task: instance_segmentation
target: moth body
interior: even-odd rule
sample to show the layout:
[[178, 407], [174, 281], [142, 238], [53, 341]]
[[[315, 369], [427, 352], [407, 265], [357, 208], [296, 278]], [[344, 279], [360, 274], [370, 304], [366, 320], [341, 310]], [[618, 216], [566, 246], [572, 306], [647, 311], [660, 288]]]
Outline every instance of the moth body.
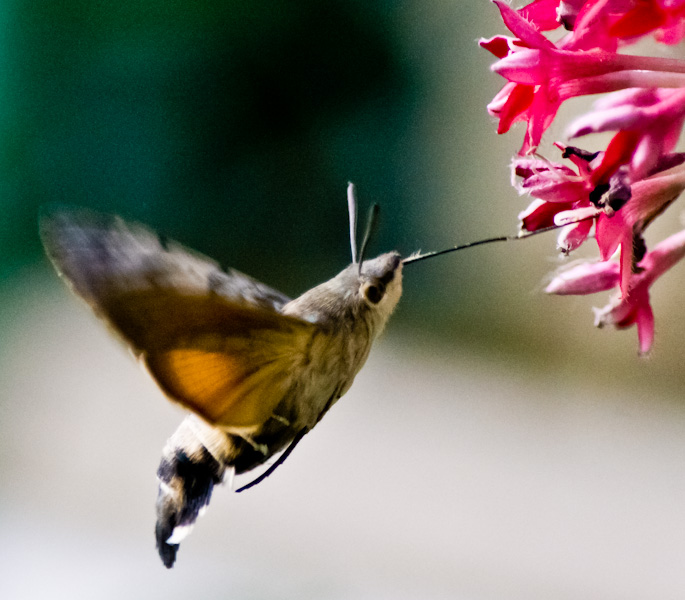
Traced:
[[[312, 338], [312, 342], [297, 371], [300, 387], [298, 397], [310, 398], [300, 416], [305, 417], [304, 425], [311, 428], [331, 405], [349, 389], [356, 375], [367, 359], [372, 343], [384, 328], [401, 295], [402, 264], [399, 253], [392, 252], [363, 263], [360, 272], [358, 265], [352, 264], [332, 279], [306, 292], [283, 307], [282, 313], [315, 324], [317, 328]], [[372, 302], [369, 298], [369, 289], [373, 285], [377, 291]]]

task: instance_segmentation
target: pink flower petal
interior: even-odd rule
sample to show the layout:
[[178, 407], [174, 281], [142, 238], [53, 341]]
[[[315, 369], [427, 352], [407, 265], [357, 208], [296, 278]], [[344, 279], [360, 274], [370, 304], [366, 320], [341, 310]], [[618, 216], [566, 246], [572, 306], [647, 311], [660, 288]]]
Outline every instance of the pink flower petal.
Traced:
[[613, 20], [610, 13], [613, 12], [615, 0], [589, 0], [581, 4], [574, 24], [572, 37], [559, 46], [566, 49], [581, 50], [591, 50], [595, 48], [612, 51], [616, 51], [618, 44], [618, 39], [610, 34], [610, 26]]
[[618, 284], [619, 276], [619, 265], [615, 262], [610, 261], [606, 262], [583, 263], [559, 273], [545, 289], [545, 293], [560, 295], [585, 295], [610, 290]]
[[567, 226], [562, 229], [557, 241], [557, 247], [562, 253], [567, 254], [580, 247], [586, 240], [593, 226], [593, 222], [590, 218]]
[[685, 229], [677, 233], [672, 235], [658, 244], [652, 251], [648, 253], [640, 264], [645, 269], [645, 273], [644, 277], [649, 285], [680, 261], [685, 257]]
[[520, 153], [524, 154], [535, 150], [539, 145], [543, 135], [546, 130], [551, 124], [555, 117], [561, 102], [554, 94], [550, 94], [547, 87], [541, 86], [535, 91], [532, 104], [529, 110], [528, 126]]
[[632, 198], [618, 213], [623, 213], [626, 221], [632, 228], [633, 224], [649, 222], [659, 214], [685, 190], [685, 164], [681, 164], [675, 167], [635, 182], [631, 186]]
[[552, 180], [544, 175], [540, 174], [531, 177], [521, 185], [521, 189], [528, 192], [532, 196], [550, 202], [575, 202], [587, 196], [587, 192], [584, 182], [580, 180]]
[[588, 220], [599, 215], [603, 216], [602, 211], [594, 206], [584, 206], [586, 207], [577, 208], [560, 212], [557, 213], [554, 219], [554, 224], [559, 227], [568, 225], [588, 219]]
[[535, 0], [517, 11], [522, 17], [533, 24], [540, 30], [544, 31], [557, 29], [560, 25], [557, 14], [557, 6], [560, 0]]
[[608, 131], [613, 131], [626, 128], [631, 128], [641, 121], [641, 113], [632, 106], [620, 106], [615, 108], [609, 109], [599, 112], [592, 112], [582, 116], [573, 121], [566, 130], [566, 137], [570, 139], [587, 135], [593, 133]]
[[628, 88], [608, 94], [594, 102], [593, 107], [599, 111], [613, 108], [624, 105], [630, 105], [635, 107], [650, 106], [660, 101], [662, 90], [654, 89], [650, 88], [646, 89], [642, 88]]
[[498, 0], [493, 0], [500, 11], [503, 20], [508, 29], [517, 37], [531, 47], [544, 48], [553, 48], [554, 46], [547, 38], [538, 31], [524, 18], [518, 13], [506, 4]]
[[511, 125], [522, 118], [524, 113], [528, 110], [532, 103], [534, 98], [533, 87], [525, 85], [514, 84], [514, 87], [510, 88], [510, 92], [503, 106], [499, 115], [499, 119], [498, 133], [501, 134], [506, 132], [510, 129]]
[[641, 355], [647, 355], [651, 349], [654, 341], [654, 337], [655, 323], [652, 309], [648, 301], [638, 308], [636, 312], [636, 317], [635, 321], [637, 326], [638, 338], [639, 346]]
[[663, 12], [656, 2], [643, 1], [636, 3], [634, 7], [619, 18], [610, 28], [610, 34], [618, 38], [631, 38], [641, 36], [651, 32], [660, 27], [665, 23], [667, 17], [664, 11]]
[[621, 210], [610, 218], [605, 215], [600, 215], [597, 221], [596, 230], [596, 236], [600, 251], [600, 256], [602, 260], [609, 260], [617, 250], [622, 240], [623, 233], [626, 228], [625, 222], [622, 215], [623, 211]]
[[518, 155], [513, 158], [511, 165], [512, 171], [512, 175], [524, 178], [525, 179], [537, 174], [541, 174], [548, 172], [554, 177], [562, 178], [567, 177], [577, 177], [576, 173], [571, 169], [565, 165], [548, 161], [544, 159], [533, 156], [524, 156]]
[[636, 147], [640, 140], [640, 133], [635, 131], [625, 130], [620, 130], [612, 139], [608, 145], [599, 165], [593, 170], [590, 177], [593, 187], [599, 184], [608, 182], [610, 177], [614, 174], [619, 167], [630, 162]]
[[570, 209], [572, 204], [552, 203], [540, 200], [536, 200], [531, 203], [527, 209], [521, 212], [518, 216], [523, 230], [528, 231], [534, 231], [554, 225], [554, 216], [561, 210]]
[[499, 35], [491, 38], [481, 38], [479, 41], [479, 45], [483, 48], [489, 51], [498, 58], [502, 58], [513, 52], [529, 47], [524, 42], [519, 39], [508, 36]]

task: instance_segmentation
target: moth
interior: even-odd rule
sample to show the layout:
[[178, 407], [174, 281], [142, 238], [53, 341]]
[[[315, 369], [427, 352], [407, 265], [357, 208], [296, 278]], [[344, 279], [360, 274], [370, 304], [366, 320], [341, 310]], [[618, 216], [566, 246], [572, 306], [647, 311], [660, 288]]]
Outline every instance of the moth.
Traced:
[[401, 296], [403, 260], [398, 252], [387, 252], [370, 261], [363, 258], [374, 218], [358, 254], [356, 242], [356, 204], [353, 185], [348, 186], [352, 263], [336, 276], [293, 299], [234, 269], [223, 270], [217, 262], [136, 224], [83, 209], [57, 209], [42, 214], [39, 231], [48, 257], [72, 290], [85, 301], [129, 347], [168, 398], [191, 411], [165, 445], [158, 471], [156, 542], [161, 560], [168, 569], [174, 565], [179, 545], [209, 501], [214, 487], [229, 472], [242, 475], [281, 454], [266, 472], [240, 491], [263, 480], [286, 458], [301, 439], [349, 389], [366, 360], [373, 343], [383, 329]]
[[434, 252], [416, 253], [404, 259], [394, 250], [369, 261], [363, 259], [378, 210], [375, 204], [361, 246], [357, 250], [356, 232], [357, 212], [354, 185], [348, 184], [348, 199], [352, 263], [334, 277], [293, 299], [234, 269], [223, 270], [217, 262], [159, 235], [144, 226], [83, 209], [62, 209], [43, 212], [39, 230], [47, 255], [64, 280], [128, 346], [168, 398], [191, 411], [165, 444], [157, 472], [158, 488], [155, 535], [158, 552], [166, 568], [173, 567], [180, 544], [209, 503], [215, 485], [222, 482], [227, 473], [242, 474], [273, 461], [260, 476], [236, 491], [240, 492], [266, 479], [290, 454], [298, 443], [349, 389], [401, 297], [403, 267], [425, 259], [487, 243], [521, 239], [558, 228], [553, 226], [535, 231], [480, 240]]

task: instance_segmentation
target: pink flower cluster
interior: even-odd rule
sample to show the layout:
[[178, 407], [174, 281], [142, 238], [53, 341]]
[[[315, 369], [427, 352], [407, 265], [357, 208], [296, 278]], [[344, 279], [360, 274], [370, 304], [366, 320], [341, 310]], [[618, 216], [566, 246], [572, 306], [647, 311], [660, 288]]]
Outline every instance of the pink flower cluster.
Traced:
[[[498, 120], [498, 133], [506, 133], [515, 122], [526, 122], [524, 142], [512, 165], [516, 188], [535, 199], [520, 215], [522, 229], [528, 233], [552, 226], [560, 227], [558, 246], [563, 253], [570, 253], [593, 236], [598, 245], [600, 261], [578, 265], [558, 275], [545, 290], [555, 294], [587, 294], [614, 289], [614, 295], [607, 306], [596, 313], [596, 325], [612, 324], [621, 329], [636, 324], [641, 354], [650, 351], [654, 337], [654, 320], [648, 290], [654, 281], [685, 255], [685, 231], [681, 231], [648, 250], [642, 236], [647, 226], [685, 190], [685, 154], [674, 152], [685, 120], [685, 60], [623, 54], [618, 50], [648, 35], [665, 44], [676, 44], [685, 37], [685, 0], [536, 0], [517, 11], [498, 0], [493, 0], [512, 36], [497, 36], [479, 43], [499, 59], [491, 68], [508, 81], [488, 106], [488, 112]], [[570, 123], [565, 136], [569, 140], [600, 132], [614, 132], [605, 149], [594, 152], [564, 143], [555, 144], [564, 162], [551, 162], [537, 153], [541, 140], [565, 99], [592, 94], [602, 94], [591, 112]], [[558, 29], [567, 30], [556, 42], [543, 33]]]

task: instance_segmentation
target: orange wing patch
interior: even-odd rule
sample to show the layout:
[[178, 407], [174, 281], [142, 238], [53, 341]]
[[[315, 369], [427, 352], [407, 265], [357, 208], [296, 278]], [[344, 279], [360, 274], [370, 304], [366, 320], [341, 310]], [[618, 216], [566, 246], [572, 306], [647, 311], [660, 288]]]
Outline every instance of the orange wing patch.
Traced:
[[[173, 395], [183, 398], [195, 398], [200, 405], [207, 407], [206, 412], [212, 413], [218, 410], [231, 389], [235, 387], [244, 376], [244, 368], [238, 360], [225, 354], [216, 352], [207, 352], [195, 349], [177, 349], [168, 352], [162, 356], [165, 363], [166, 386]], [[212, 414], [207, 414], [210, 419]]]
[[155, 356], [147, 356], [147, 366], [163, 390], [172, 398], [200, 415], [211, 423], [229, 429], [242, 429], [261, 425], [269, 418], [283, 395], [284, 372], [277, 363], [263, 364], [256, 368], [248, 364], [237, 355], [188, 348], [170, 350]]

